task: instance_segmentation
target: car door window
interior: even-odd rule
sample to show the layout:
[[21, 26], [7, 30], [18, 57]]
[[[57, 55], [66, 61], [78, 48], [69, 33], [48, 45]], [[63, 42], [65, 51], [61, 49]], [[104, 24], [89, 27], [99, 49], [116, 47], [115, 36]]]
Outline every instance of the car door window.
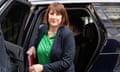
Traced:
[[107, 5], [102, 5], [104, 6], [101, 6], [103, 10], [107, 16], [113, 23], [119, 31], [120, 33], [120, 5], [109, 5], [111, 6]]
[[[16, 4], [12, 6], [8, 12], [2, 20], [1, 25], [5, 40], [11, 42], [15, 44], [20, 44], [19, 41], [20, 43], [22, 39], [19, 40], [20, 36], [21, 36], [25, 33], [24, 32], [23, 30], [25, 26], [25, 22], [27, 18], [29, 10], [29, 8], [28, 8], [24, 5], [22, 6], [21, 4], [17, 3]], [[22, 35], [21, 33], [22, 30]], [[22, 44], [21, 45], [22, 47]]]
[[2, 14], [2, 16], [0, 16], [1, 18], [1, 26], [3, 33], [5, 41], [5, 43], [6, 47], [5, 45], [8, 55], [9, 55], [12, 68], [16, 68], [14, 69], [16, 70], [11, 72], [23, 72], [24, 70], [23, 54], [23, 43], [21, 43], [25, 41], [24, 40], [21, 36], [23, 36], [23, 34], [25, 38], [24, 32], [25, 26], [25, 22], [27, 19], [29, 12], [30, 7], [27, 4], [15, 1], [13, 2], [15, 3], [10, 4], [9, 7], [6, 7], [7, 10], [1, 12], [4, 12], [0, 14]]

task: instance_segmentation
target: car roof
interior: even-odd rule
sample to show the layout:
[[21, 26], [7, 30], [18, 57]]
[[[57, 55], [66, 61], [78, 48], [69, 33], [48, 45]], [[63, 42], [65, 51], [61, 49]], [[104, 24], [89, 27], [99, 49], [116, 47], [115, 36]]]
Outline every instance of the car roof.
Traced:
[[29, 0], [29, 2], [33, 5], [40, 5], [49, 4], [54, 2], [58, 2], [66, 4], [67, 2], [67, 4], [74, 3], [89, 3], [91, 2], [87, 2], [83, 0], [82, 1], [76, 0]]
[[103, 2], [103, 3], [108, 2], [115, 2], [113, 3], [117, 2], [115, 3], [120, 2], [119, 0], [27, 0], [33, 5], [38, 5], [49, 4], [54, 2], [67, 3], [67, 4], [72, 3], [90, 3]]

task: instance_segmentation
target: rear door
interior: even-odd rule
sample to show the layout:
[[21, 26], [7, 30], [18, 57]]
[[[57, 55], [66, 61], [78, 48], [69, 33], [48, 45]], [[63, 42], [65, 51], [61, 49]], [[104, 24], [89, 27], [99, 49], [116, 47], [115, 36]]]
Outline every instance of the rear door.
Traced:
[[30, 14], [30, 4], [24, 0], [0, 0], [0, 23], [2, 31], [4, 38], [5, 41], [4, 41], [8, 55], [10, 59], [10, 61], [12, 68], [10, 68], [15, 70], [11, 71], [12, 72], [23, 72], [24, 68], [23, 55], [23, 50], [24, 40], [26, 36], [26, 32], [28, 29], [28, 25], [27, 21], [29, 20], [28, 18]]

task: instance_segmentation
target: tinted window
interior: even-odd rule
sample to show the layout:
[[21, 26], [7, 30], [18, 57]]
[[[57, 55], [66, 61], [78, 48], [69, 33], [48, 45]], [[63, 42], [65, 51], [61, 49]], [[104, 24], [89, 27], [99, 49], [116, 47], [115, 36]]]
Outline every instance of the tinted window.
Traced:
[[4, 36], [4, 38], [6, 41], [5, 40], [6, 49], [10, 59], [10, 63], [12, 64], [11, 67], [12, 72], [24, 72], [24, 63], [23, 56], [24, 58], [23, 53], [23, 46], [22, 48], [24, 40], [26, 33], [25, 35], [25, 28], [26, 30], [25, 26], [26, 20], [29, 13], [28, 14], [29, 10], [29, 6], [19, 2], [15, 1], [11, 4], [10, 2], [9, 8], [7, 5], [5, 9], [3, 9], [1, 19], [0, 18], [1, 22], [0, 22]]
[[120, 5], [115, 6], [117, 5], [113, 6], [115, 5], [107, 5], [109, 6], [105, 5], [100, 7], [104, 8], [103, 9], [105, 13], [108, 17], [118, 29], [120, 32]]
[[[9, 41], [10, 42], [17, 44], [20, 42], [22, 41], [18, 41], [20, 37], [20, 35], [21, 37], [24, 32], [24, 29], [23, 31], [25, 24], [25, 20], [27, 19], [28, 9], [26, 6], [19, 3], [16, 3], [16, 4], [11, 7], [11, 8], [2, 20], [2, 23], [1, 24], [4, 36], [5, 40]], [[22, 34], [21, 32], [22, 30]]]

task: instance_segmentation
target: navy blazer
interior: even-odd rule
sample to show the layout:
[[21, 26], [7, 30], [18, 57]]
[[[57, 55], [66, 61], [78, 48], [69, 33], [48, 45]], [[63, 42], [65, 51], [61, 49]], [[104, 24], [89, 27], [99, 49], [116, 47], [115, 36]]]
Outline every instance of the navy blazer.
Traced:
[[[58, 30], [54, 41], [53, 44], [50, 56], [50, 63], [48, 64], [46, 64], [42, 67], [44, 68], [44, 72], [75, 72], [74, 68], [73, 59], [74, 61], [75, 47], [75, 42], [73, 33], [69, 29], [62, 27], [61, 26]], [[38, 44], [45, 32], [48, 28], [48, 27], [47, 25], [43, 25], [43, 26], [39, 28], [37, 37], [33, 44], [34, 47], [35, 45], [36, 49]]]

